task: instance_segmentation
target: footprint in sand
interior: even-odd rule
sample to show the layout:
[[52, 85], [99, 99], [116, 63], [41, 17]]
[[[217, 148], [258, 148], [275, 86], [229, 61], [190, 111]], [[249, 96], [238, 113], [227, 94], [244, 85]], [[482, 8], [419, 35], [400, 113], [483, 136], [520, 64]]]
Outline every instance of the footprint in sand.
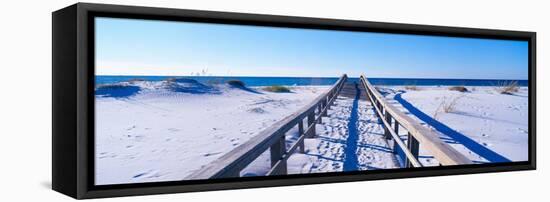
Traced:
[[134, 125], [130, 127], [125, 130], [129, 131], [136, 128], [136, 125]]
[[163, 176], [156, 170], [147, 170], [149, 171], [141, 172], [139, 173], [134, 175], [133, 177], [134, 179], [149, 178], [155, 178]]
[[99, 156], [98, 157], [99, 159], [108, 158], [114, 158], [118, 156], [115, 154], [111, 154], [110, 156], [108, 152], [101, 152]]
[[492, 146], [492, 144], [484, 142], [482, 142], [482, 145], [488, 147]]
[[522, 129], [523, 128], [518, 128], [519, 131], [523, 133], [528, 134], [528, 130]]
[[169, 130], [171, 132], [176, 132], [181, 131], [179, 129], [175, 128], [169, 128], [166, 130]]
[[221, 152], [216, 152], [212, 153], [209, 153], [202, 155], [206, 157], [216, 155], [221, 154]]
[[146, 175], [148, 173], [146, 172], [142, 173], [140, 173], [133, 176], [133, 178], [139, 178]]
[[234, 138], [229, 141], [232, 143], [232, 146], [236, 146], [239, 145], [239, 138]]

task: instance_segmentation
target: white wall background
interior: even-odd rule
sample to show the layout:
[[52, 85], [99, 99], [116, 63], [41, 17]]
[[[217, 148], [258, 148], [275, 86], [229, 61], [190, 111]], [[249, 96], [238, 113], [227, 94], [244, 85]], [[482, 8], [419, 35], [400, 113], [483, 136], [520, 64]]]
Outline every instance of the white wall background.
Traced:
[[[548, 23], [550, 7], [546, 1], [521, 1], [493, 0], [487, 1], [465, 0], [450, 2], [435, 0], [393, 1], [355, 1], [347, 0], [327, 1], [271, 0], [267, 1], [241, 0], [225, 1], [203, 0], [169, 1], [165, 0], [145, 1], [91, 1], [89, 2], [224, 11], [346, 19], [389, 22], [534, 31], [538, 33], [538, 76], [538, 171], [468, 175], [315, 185], [178, 194], [115, 198], [107, 201], [217, 201], [221, 200], [258, 201], [396, 201], [412, 200], [417, 201], [505, 201], [509, 200], [520, 201], [541, 198], [547, 195], [550, 177], [548, 154], [550, 145], [548, 135], [550, 131], [546, 124], [550, 122], [548, 105], [542, 105], [549, 102], [550, 73], [547, 67], [550, 63], [550, 27]], [[50, 190], [51, 180], [51, 12], [74, 3], [68, 0], [42, 1], [2, 1], [0, 16], [0, 194], [0, 201], [67, 201], [71, 199]]]

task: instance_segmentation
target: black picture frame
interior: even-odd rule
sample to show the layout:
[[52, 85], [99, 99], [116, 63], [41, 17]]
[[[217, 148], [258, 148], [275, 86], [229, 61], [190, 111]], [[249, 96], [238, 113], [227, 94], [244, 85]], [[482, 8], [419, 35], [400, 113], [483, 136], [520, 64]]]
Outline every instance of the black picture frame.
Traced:
[[[536, 33], [532, 32], [480, 29], [406, 24], [358, 21], [251, 14], [145, 7], [82, 3], [78, 3], [52, 13], [52, 52], [52, 104], [53, 115], [52, 130], [52, 189], [78, 199], [153, 194], [174, 193], [231, 189], [342, 182], [433, 176], [528, 170], [536, 170]], [[474, 38], [502, 39], [527, 41], [529, 45], [529, 69], [528, 73], [529, 89], [529, 136], [528, 161], [519, 162], [416, 168], [332, 173], [222, 179], [111, 185], [96, 186], [93, 182], [94, 170], [94, 59], [94, 28], [93, 19], [98, 16], [139, 19], [151, 19], [177, 21], [299, 28], [396, 33], [420, 35], [450, 36]]]

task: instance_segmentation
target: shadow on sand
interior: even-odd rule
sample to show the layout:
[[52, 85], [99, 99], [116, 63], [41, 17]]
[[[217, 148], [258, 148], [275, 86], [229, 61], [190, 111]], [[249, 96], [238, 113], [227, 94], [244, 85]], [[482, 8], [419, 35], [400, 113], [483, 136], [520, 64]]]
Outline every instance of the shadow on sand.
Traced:
[[108, 85], [104, 85], [97, 87], [95, 91], [95, 95], [99, 95], [104, 97], [121, 98], [126, 98], [132, 96], [136, 94], [140, 91], [140, 87], [136, 86], [117, 84], [110, 84]]
[[345, 160], [343, 166], [343, 171], [354, 171], [358, 170], [358, 165], [359, 163], [357, 157], [357, 150], [358, 132], [357, 128], [358, 116], [358, 102], [360, 95], [360, 91], [358, 87], [357, 88], [357, 83], [355, 83], [356, 93], [353, 103], [349, 120], [348, 125], [348, 137], [346, 141], [345, 152]]
[[397, 93], [394, 98], [397, 101], [406, 109], [411, 113], [421, 120], [433, 127], [438, 131], [448, 136], [463, 145], [470, 150], [480, 156], [493, 163], [502, 162], [510, 162], [510, 160], [499, 154], [489, 149], [478, 143], [466, 136], [462, 134], [442, 123], [434, 119], [420, 110], [415, 107], [409, 102], [402, 98], [401, 93]]
[[263, 93], [258, 91], [254, 89], [249, 88], [244, 86], [236, 86], [230, 85], [231, 88], [237, 89], [252, 93], [257, 94], [263, 94]]

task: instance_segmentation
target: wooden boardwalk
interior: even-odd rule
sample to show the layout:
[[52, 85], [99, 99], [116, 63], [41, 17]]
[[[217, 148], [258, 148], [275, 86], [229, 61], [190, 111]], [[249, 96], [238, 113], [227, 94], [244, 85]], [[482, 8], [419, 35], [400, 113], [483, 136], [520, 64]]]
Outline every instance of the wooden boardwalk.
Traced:
[[293, 154], [298, 156], [302, 155], [306, 157], [299, 160], [305, 160], [309, 161], [298, 171], [294, 170], [288, 172], [293, 174], [300, 173], [313, 173], [366, 170], [398, 168], [399, 164], [397, 159], [384, 135], [384, 127], [371, 104], [368, 100], [365, 89], [355, 82], [347, 81], [342, 91], [330, 109], [327, 117], [324, 117], [322, 123], [318, 125], [318, 132], [316, 136], [307, 140], [306, 149], [303, 154]]
[[[440, 140], [437, 134], [386, 102], [377, 90], [370, 84], [365, 76], [361, 76], [358, 82], [348, 82], [347, 75], [343, 75], [332, 87], [312, 101], [309, 105], [293, 113], [261, 132], [250, 140], [189, 176], [185, 179], [202, 179], [240, 177], [242, 171], [263, 153], [269, 150], [271, 166], [266, 175], [283, 175], [288, 174], [287, 162], [292, 155], [297, 154], [303, 155], [309, 152], [304, 143], [306, 139], [322, 138], [322, 134], [316, 129], [318, 125], [329, 126], [336, 109], [342, 105], [341, 100], [354, 100], [348, 113], [347, 131], [342, 142], [345, 155], [338, 157], [342, 162], [342, 171], [361, 170], [377, 167], [369, 165], [377, 164], [374, 152], [362, 154], [362, 149], [383, 151], [376, 153], [377, 157], [394, 158], [395, 154], [401, 154], [404, 160], [403, 167], [422, 167], [418, 160], [418, 155], [420, 147], [426, 150], [442, 165], [452, 165], [471, 164], [471, 161], [447, 144]], [[363, 121], [372, 122], [370, 128], [379, 127], [380, 132], [377, 137], [375, 133], [370, 132], [360, 125], [360, 108], [364, 109], [365, 117], [371, 117]], [[298, 127], [298, 139], [289, 146], [286, 141], [289, 130]], [[407, 134], [406, 138], [401, 138], [400, 131]], [[389, 165], [377, 166], [383, 168], [394, 167]], [[391, 163], [387, 159], [382, 161]]]
[[340, 94], [340, 96], [348, 98], [353, 99], [355, 98], [358, 92], [357, 92], [356, 88], [359, 88], [359, 99], [364, 101], [368, 101], [368, 96], [367, 98], [366, 90], [364, 86], [354, 82], [346, 82]]

